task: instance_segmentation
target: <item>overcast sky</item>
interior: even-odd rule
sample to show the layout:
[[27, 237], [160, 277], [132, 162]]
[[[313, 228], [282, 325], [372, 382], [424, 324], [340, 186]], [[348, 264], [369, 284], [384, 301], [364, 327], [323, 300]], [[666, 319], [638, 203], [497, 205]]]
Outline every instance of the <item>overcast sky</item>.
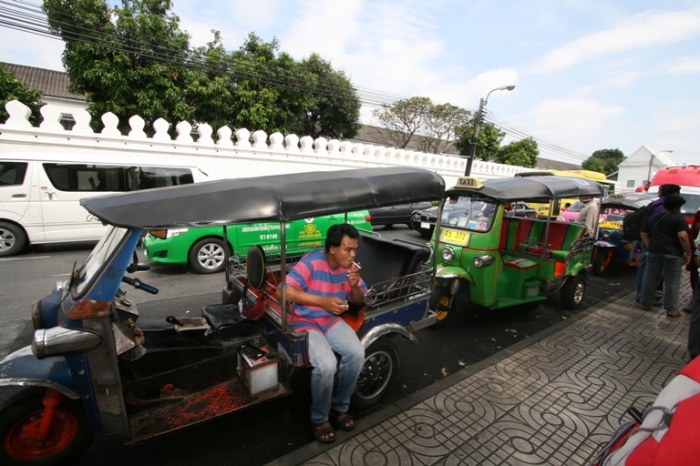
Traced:
[[[203, 45], [212, 38], [211, 29], [220, 30], [227, 49], [238, 49], [251, 31], [266, 41], [278, 38], [282, 50], [301, 60], [314, 51], [345, 72], [362, 97], [371, 95], [389, 100], [425, 95], [437, 103], [449, 103], [471, 110], [494, 88], [515, 83], [516, 90], [492, 92], [487, 105], [488, 118], [517, 138], [531, 136], [538, 140], [542, 156], [580, 163], [597, 149], [620, 148], [627, 156], [644, 144], [655, 150], [674, 150], [669, 156], [675, 163], [700, 163], [700, 3], [696, 0], [499, 0], [395, 0], [173, 0], [173, 11], [181, 18], [181, 28], [191, 34], [191, 46]], [[61, 70], [62, 42], [0, 26], [0, 61]], [[371, 108], [363, 111], [363, 122], [371, 124]], [[39, 0], [25, 0], [38, 5]]]

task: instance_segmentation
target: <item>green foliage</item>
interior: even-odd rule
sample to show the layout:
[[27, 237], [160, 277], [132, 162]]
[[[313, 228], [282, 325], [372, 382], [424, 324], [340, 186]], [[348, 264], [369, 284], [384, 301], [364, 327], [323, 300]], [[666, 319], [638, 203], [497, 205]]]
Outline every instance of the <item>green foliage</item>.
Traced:
[[302, 85], [305, 92], [304, 107], [301, 117], [301, 123], [297, 132], [306, 135], [310, 135], [314, 138], [321, 136], [337, 138], [353, 138], [357, 133], [361, 125], [359, 121], [361, 104], [354, 88], [343, 71], [335, 71], [329, 63], [315, 53], [300, 63], [301, 79], [298, 83]]
[[127, 119], [136, 114], [144, 118], [148, 126], [161, 117], [171, 122], [192, 119], [192, 110], [183, 97], [187, 74], [186, 61], [188, 53], [189, 39], [187, 34], [179, 30], [179, 18], [169, 13], [171, 2], [167, 0], [123, 0], [122, 7], [110, 8], [104, 0], [44, 0], [43, 6], [52, 31], [62, 37], [65, 43], [63, 62], [71, 81], [71, 91], [87, 95], [94, 125], [99, 125], [99, 116], [110, 111], [119, 116], [121, 129], [127, 129]]
[[468, 124], [470, 112], [450, 104], [434, 104], [428, 97], [413, 97], [398, 101], [391, 105], [382, 105], [381, 109], [374, 110], [373, 115], [379, 122], [384, 131], [379, 134], [384, 144], [400, 148], [405, 148], [409, 146], [418, 150], [433, 153], [443, 153], [454, 141], [460, 128]]
[[[479, 133], [477, 139], [477, 145], [475, 155], [476, 158], [486, 161], [495, 161], [498, 155], [500, 149], [500, 145], [506, 134], [490, 122], [483, 122], [479, 128]], [[461, 155], [469, 155], [470, 151], [471, 141], [473, 134], [473, 126], [469, 125], [464, 130], [459, 133], [459, 137], [455, 144], [458, 148]]]
[[43, 104], [41, 101], [42, 95], [40, 91], [30, 89], [22, 82], [18, 79], [0, 63], [0, 123], [4, 123], [9, 116], [5, 108], [5, 104], [11, 100], [17, 100], [28, 106], [31, 112], [30, 121], [33, 125], [37, 125], [41, 121], [40, 109]]
[[138, 115], [145, 119], [148, 131], [156, 119], [163, 118], [173, 125], [181, 120], [207, 122], [216, 130], [222, 126], [287, 133], [293, 130], [308, 130], [312, 136], [353, 137], [359, 128], [359, 101], [348, 79], [315, 55], [300, 63], [279, 49], [278, 41], [265, 42], [251, 33], [239, 50], [229, 52], [223, 47], [220, 32], [213, 31], [213, 40], [203, 47], [190, 50], [188, 33], [179, 30], [179, 17], [171, 13], [171, 0], [122, 0], [122, 6], [111, 8], [105, 0], [44, 0], [43, 6], [53, 32], [61, 36], [65, 43], [63, 61], [71, 80], [71, 91], [86, 94], [95, 127], [103, 113], [112, 112], [119, 117], [121, 130], [127, 130], [130, 116]]
[[596, 171], [608, 175], [617, 171], [619, 164], [623, 161], [625, 157], [622, 151], [618, 149], [602, 149], [594, 152], [587, 160], [582, 163], [582, 168], [588, 170]]
[[537, 163], [537, 158], [539, 154], [539, 150], [536, 141], [532, 138], [527, 138], [519, 141], [512, 142], [505, 146], [500, 148], [494, 161], [498, 163], [509, 165], [527, 167], [535, 167]]

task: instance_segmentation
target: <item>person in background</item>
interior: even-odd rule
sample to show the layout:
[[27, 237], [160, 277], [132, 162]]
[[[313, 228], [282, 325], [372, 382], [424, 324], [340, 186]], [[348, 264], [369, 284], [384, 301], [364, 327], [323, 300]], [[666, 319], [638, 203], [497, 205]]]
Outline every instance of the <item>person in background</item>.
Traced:
[[[691, 318], [690, 317], [688, 344], [688, 350], [691, 360], [699, 355], [700, 355], [700, 286], [696, 285], [693, 295], [693, 299], [690, 306]], [[691, 266], [694, 267], [697, 273], [700, 269], [700, 236], [695, 239], [695, 246], [693, 258], [691, 262]]]
[[[700, 230], [700, 208], [695, 214], [692, 223], [690, 233], [690, 239], [691, 243], [695, 242], [698, 239]], [[687, 268], [690, 274], [690, 280], [691, 290], [694, 292], [696, 289], [699, 280], [698, 267], [695, 267], [691, 262]]]
[[[679, 196], [681, 189], [679, 185], [671, 184], [664, 184], [659, 187], [658, 198], [651, 203], [651, 215], [663, 212], [664, 210], [663, 203], [665, 198], [669, 196]], [[636, 277], [636, 299], [637, 303], [640, 303], [642, 299], [644, 280], [644, 274], [646, 269], [647, 251], [643, 242], [641, 242], [641, 249], [642, 251], [639, 265], [638, 265]], [[662, 297], [662, 281], [656, 286], [657, 292], [657, 297], [654, 303], [656, 305], [660, 305]]]
[[588, 195], [580, 196], [579, 200], [585, 205], [576, 218], [575, 222], [583, 224], [586, 226], [586, 233], [588, 236], [595, 237], [598, 223], [599, 211], [599, 206], [596, 200], [595, 202], [592, 196]]
[[[354, 262], [359, 244], [359, 232], [354, 226], [347, 224], [332, 225], [328, 230], [324, 250], [312, 251], [303, 256], [286, 277], [286, 297], [288, 302], [293, 303], [293, 330], [298, 331], [307, 331], [309, 360], [312, 366], [311, 385], [311, 420], [314, 439], [324, 443], [330, 443], [336, 439], [334, 427], [349, 431], [355, 427], [354, 420], [348, 411], [351, 397], [355, 390], [358, 377], [364, 364], [364, 349], [355, 332], [340, 316], [349, 309], [350, 302], [361, 306], [368, 288], [360, 276], [360, 266]], [[281, 299], [281, 287], [275, 294]]]
[[571, 204], [570, 202], [566, 202], [562, 208], [561, 211], [564, 212], [568, 210], [571, 206]]
[[641, 237], [644, 245], [647, 249], [647, 266], [645, 272], [642, 299], [639, 305], [642, 309], [649, 310], [660, 278], [663, 277], [665, 289], [663, 299], [663, 305], [668, 317], [680, 317], [681, 313], [678, 309], [678, 297], [680, 282], [681, 268], [689, 263], [692, 255], [692, 251], [688, 237], [689, 228], [685, 218], [680, 211], [680, 207], [685, 203], [685, 199], [679, 196], [669, 196], [664, 199], [664, 212], [652, 215], [647, 221], [642, 230]]

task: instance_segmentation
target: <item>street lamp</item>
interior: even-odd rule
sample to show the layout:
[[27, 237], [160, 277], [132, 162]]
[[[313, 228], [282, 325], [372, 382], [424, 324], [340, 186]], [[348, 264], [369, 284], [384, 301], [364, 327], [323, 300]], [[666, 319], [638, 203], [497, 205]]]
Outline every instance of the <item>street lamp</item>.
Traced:
[[475, 155], [479, 129], [480, 124], [483, 117], [484, 109], [488, 101], [489, 95], [495, 91], [503, 90], [512, 91], [515, 87], [515, 85], [509, 85], [496, 88], [489, 91], [485, 98], [480, 99], [480, 103], [479, 108], [474, 120], [473, 129], [473, 134], [471, 140], [469, 154], [467, 157], [467, 163], [465, 171], [465, 177], [470, 175], [473, 162]]
[[649, 186], [651, 181], [650, 178], [651, 178], [651, 174], [653, 161], [657, 154], [668, 152], [666, 153], [671, 153], [674, 151], [672, 150], [662, 150], [660, 151], [655, 152], [657, 153], [652, 153], [649, 164], [647, 182], [647, 186]]

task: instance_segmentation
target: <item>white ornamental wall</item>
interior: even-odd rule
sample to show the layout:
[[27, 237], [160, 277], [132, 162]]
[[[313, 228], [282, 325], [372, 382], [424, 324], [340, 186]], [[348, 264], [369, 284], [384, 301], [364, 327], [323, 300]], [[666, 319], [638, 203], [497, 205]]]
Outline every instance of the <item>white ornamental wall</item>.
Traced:
[[[463, 175], [466, 164], [464, 157], [449, 155], [440, 155], [323, 138], [300, 137], [293, 134], [283, 135], [278, 132], [269, 135], [260, 129], [252, 134], [244, 128], [233, 131], [225, 126], [218, 129], [214, 140], [212, 127], [206, 123], [197, 125], [196, 138], [192, 138], [192, 124], [183, 121], [174, 126], [177, 136], [173, 139], [168, 132], [171, 124], [162, 118], [153, 123], [154, 134], [151, 138], [144, 133], [145, 121], [136, 115], [129, 119], [129, 134], [122, 134], [117, 127], [118, 119], [113, 113], [105, 113], [101, 118], [105, 128], [99, 133], [95, 133], [90, 126], [91, 118], [87, 110], [79, 109], [71, 113], [76, 123], [71, 130], [65, 130], [60, 123], [61, 108], [47, 104], [41, 108], [43, 122], [36, 128], [29, 123], [30, 109], [16, 100], [5, 104], [9, 117], [5, 124], [0, 124], [0, 152], [5, 154], [14, 152], [81, 153], [93, 154], [96, 161], [111, 161], [123, 154], [163, 157], [164, 161], [181, 158], [195, 164], [211, 179], [246, 177], [312, 171], [323, 171], [352, 168], [392, 166], [411, 166], [429, 169], [442, 175], [448, 187], [454, 185], [457, 178]], [[529, 168], [475, 161], [472, 168], [472, 175], [483, 179], [510, 177]]]

